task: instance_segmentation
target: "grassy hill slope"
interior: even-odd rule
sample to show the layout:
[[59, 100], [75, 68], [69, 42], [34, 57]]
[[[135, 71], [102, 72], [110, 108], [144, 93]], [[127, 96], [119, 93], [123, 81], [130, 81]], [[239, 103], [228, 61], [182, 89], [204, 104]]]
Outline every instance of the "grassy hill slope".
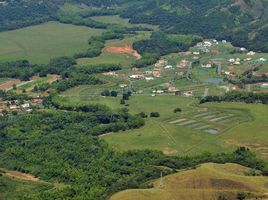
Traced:
[[50, 22], [43, 24], [20, 29], [6, 32], [0, 32], [0, 61], [12, 60], [21, 59], [27, 59], [34, 63], [46, 63], [52, 58], [59, 56], [70, 56], [74, 54], [87, 49], [88, 47], [87, 41], [89, 37], [101, 34], [102, 30], [100, 29], [94, 29], [86, 27], [63, 24], [56, 22]]
[[268, 182], [268, 178], [260, 176], [249, 176], [251, 169], [235, 164], [228, 163], [226, 164], [220, 164], [208, 163], [200, 166], [196, 169], [182, 171], [172, 175], [167, 176], [163, 178], [163, 186], [160, 186], [160, 181], [159, 179], [152, 182], [153, 185], [153, 189], [133, 190], [126, 190], [113, 195], [109, 200], [152, 200], [150, 199], [159, 200], [203, 200], [226, 199], [235, 199], [239, 196], [246, 196], [245, 200], [255, 197], [264, 197], [268, 190], [267, 184]]

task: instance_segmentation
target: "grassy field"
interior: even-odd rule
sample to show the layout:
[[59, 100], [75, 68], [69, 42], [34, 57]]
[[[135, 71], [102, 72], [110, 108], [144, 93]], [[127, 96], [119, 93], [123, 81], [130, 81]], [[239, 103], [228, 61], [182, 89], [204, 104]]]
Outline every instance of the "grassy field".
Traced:
[[[189, 107], [187, 111], [186, 105], [177, 100], [175, 105], [171, 97], [168, 97], [162, 104], [153, 99], [148, 102], [142, 98], [135, 104], [136, 97], [129, 101], [131, 113], [136, 108], [136, 112], [141, 111], [150, 112], [158, 110], [162, 117], [158, 119], [146, 119], [146, 125], [140, 129], [106, 135], [101, 137], [117, 150], [122, 151], [133, 149], [154, 149], [163, 151], [166, 155], [183, 154], [197, 154], [204, 151], [214, 152], [231, 151], [240, 146], [246, 146], [258, 153], [261, 157], [268, 158], [268, 142], [266, 133], [268, 120], [265, 114], [268, 110], [267, 106], [261, 105], [253, 105], [224, 103], [218, 104], [207, 104], [200, 107]], [[177, 108], [176, 104], [185, 111], [179, 114], [172, 114], [172, 108]]]
[[0, 34], [0, 61], [12, 60], [21, 59], [28, 59], [34, 63], [47, 63], [51, 58], [64, 55], [69, 56], [87, 49], [88, 47], [87, 41], [91, 36], [100, 34], [103, 31], [99, 29], [94, 29], [85, 27], [63, 24], [55, 22], [50, 22], [44, 24], [33, 26], [12, 31], [2, 32]]
[[223, 196], [227, 199], [237, 199], [237, 194], [242, 192], [249, 193], [252, 195], [250, 199], [254, 196], [263, 199], [268, 190], [267, 185], [268, 178], [261, 176], [248, 176], [250, 169], [236, 164], [226, 163], [228, 164], [216, 164], [210, 163], [199, 166], [197, 169], [182, 171], [172, 175], [169, 175], [163, 178], [163, 186], [160, 186], [160, 180], [151, 181], [154, 187], [150, 189], [125, 190], [114, 195], [109, 200], [152, 200], [150, 199], [159, 200], [190, 200], [194, 199], [203, 200], [214, 200], [219, 199], [219, 196]]

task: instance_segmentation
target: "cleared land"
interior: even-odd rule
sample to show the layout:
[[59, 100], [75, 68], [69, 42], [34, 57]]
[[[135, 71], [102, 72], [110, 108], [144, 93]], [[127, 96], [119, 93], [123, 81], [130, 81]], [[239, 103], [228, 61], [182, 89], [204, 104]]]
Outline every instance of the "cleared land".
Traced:
[[113, 195], [110, 200], [152, 200], [150, 199], [159, 200], [190, 200], [194, 199], [203, 200], [217, 200], [221, 196], [227, 199], [236, 199], [238, 193], [250, 193], [251, 197], [258, 197], [266, 199], [268, 190], [267, 186], [268, 178], [261, 176], [249, 176], [250, 169], [236, 164], [216, 164], [210, 163], [199, 166], [197, 169], [182, 171], [172, 175], [169, 175], [163, 178], [163, 186], [160, 186], [160, 180], [156, 180], [152, 182], [154, 187], [152, 189], [126, 190]]
[[50, 22], [43, 24], [39, 25], [20, 29], [12, 31], [2, 32], [0, 34], [0, 61], [12, 60], [21, 59], [27, 59], [34, 63], [46, 63], [52, 58], [59, 56], [69, 56], [82, 51], [86, 50], [88, 46], [87, 40], [92, 36], [100, 34], [103, 30], [98, 29], [94, 29], [86, 27], [63, 24], [56, 22]]
[[77, 60], [77, 61], [79, 65], [98, 64], [108, 63], [117, 64], [121, 64], [123, 68], [128, 68], [128, 70], [137, 59], [137, 53], [131, 49], [129, 47], [128, 49], [128, 54], [121, 52], [114, 53], [114, 52], [107, 51], [107, 49], [109, 50], [112, 46], [114, 50], [114, 47], [131, 46], [136, 41], [140, 41], [138, 40], [149, 38], [151, 33], [149, 32], [139, 32], [139, 34], [135, 35], [127, 35], [124, 39], [118, 40], [112, 40], [106, 41], [105, 47], [101, 55], [97, 57], [93, 58], [82, 58]]
[[141, 55], [129, 45], [124, 45], [126, 46], [116, 46], [104, 48], [104, 51], [111, 53], [120, 54], [128, 54], [134, 56], [138, 58], [141, 58]]

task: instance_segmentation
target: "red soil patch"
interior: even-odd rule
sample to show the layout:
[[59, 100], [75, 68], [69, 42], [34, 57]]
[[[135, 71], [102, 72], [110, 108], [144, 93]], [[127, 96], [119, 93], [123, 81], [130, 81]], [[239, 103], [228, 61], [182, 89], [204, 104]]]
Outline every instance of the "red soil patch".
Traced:
[[103, 50], [110, 53], [124, 54], [123, 53], [129, 54], [138, 58], [141, 58], [141, 56], [137, 51], [133, 49], [131, 45], [126, 45], [124, 46], [118, 46], [108, 47]]
[[5, 171], [4, 175], [10, 177], [20, 179], [20, 180], [33, 181], [35, 182], [40, 181], [39, 178], [35, 177], [34, 176], [29, 174], [23, 173], [17, 171], [13, 171], [7, 170], [9, 171]]

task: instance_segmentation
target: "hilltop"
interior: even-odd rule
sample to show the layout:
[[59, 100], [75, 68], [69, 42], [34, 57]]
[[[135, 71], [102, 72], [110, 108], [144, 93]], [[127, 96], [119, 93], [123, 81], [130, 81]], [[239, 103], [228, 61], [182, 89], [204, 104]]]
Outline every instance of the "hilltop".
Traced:
[[211, 0], [207, 1], [203, 0], [195, 1], [197, 0], [182, 0], [178, 1], [172, 0], [157, 1], [153, 0], [137, 0], [133, 1], [125, 0], [100, 1], [96, 0], [74, 0], [70, 1], [62, 0], [56, 1], [26, 1], [5, 1], [0, 6], [0, 30], [8, 30], [52, 20], [59, 20], [59, 12], [62, 6], [67, 2], [78, 5], [83, 8], [80, 17], [87, 17], [88, 15], [113, 14], [119, 14], [125, 18], [130, 18], [130, 23], [145, 23], [159, 25], [161, 30], [168, 33], [195, 34], [208, 38], [214, 38], [230, 40], [234, 44], [238, 46], [243, 46], [255, 50], [268, 51], [267, 42], [268, 37], [266, 33], [268, 28], [268, 0], [233, 0], [215, 1]]
[[110, 200], [152, 200], [150, 199], [159, 200], [190, 200], [195, 199], [204, 200], [227, 199], [241, 199], [237, 197], [245, 197], [242, 199], [249, 199], [255, 197], [264, 198], [268, 191], [267, 184], [268, 178], [261, 176], [253, 176], [249, 174], [253, 172], [251, 169], [235, 164], [230, 163], [224, 164], [207, 163], [199, 166], [195, 169], [181, 171], [175, 174], [169, 175], [163, 178], [162, 183], [159, 179], [152, 181], [153, 188], [149, 189], [126, 190], [113, 195]]

